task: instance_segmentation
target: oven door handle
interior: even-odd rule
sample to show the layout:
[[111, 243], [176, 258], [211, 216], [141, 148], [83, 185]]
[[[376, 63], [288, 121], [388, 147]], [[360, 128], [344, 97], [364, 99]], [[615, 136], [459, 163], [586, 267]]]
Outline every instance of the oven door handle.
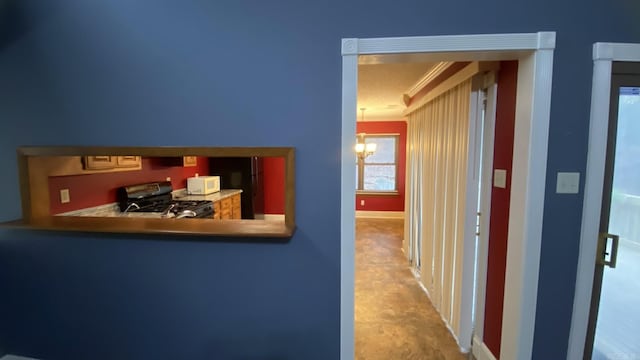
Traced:
[[191, 210], [185, 210], [181, 212], [176, 216], [176, 219], [187, 218], [195, 218], [197, 215], [195, 211]]
[[128, 211], [132, 209], [130, 208], [140, 209], [140, 206], [134, 202], [131, 203], [127, 206], [123, 212], [130, 212]]
[[168, 216], [170, 212], [176, 205], [177, 204], [170, 204], [167, 209], [164, 210], [161, 214], [162, 217], [168, 217]]

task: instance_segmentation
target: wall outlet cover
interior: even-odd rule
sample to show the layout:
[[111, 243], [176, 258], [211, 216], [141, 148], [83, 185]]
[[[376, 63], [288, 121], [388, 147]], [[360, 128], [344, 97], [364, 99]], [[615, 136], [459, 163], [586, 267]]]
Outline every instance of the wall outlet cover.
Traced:
[[506, 188], [507, 176], [507, 170], [505, 169], [494, 169], [494, 187], [501, 188]]
[[70, 201], [70, 196], [69, 189], [61, 189], [60, 192], [60, 202], [64, 204], [65, 203], [69, 203]]

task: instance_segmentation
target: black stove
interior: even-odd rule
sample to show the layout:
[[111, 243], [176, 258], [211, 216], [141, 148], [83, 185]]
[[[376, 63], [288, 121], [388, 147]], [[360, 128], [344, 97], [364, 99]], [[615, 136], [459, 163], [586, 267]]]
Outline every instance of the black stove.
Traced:
[[167, 181], [163, 181], [125, 186], [118, 189], [118, 201], [121, 212], [159, 212], [163, 217], [172, 218], [212, 218], [214, 213], [212, 201], [204, 200], [174, 200], [172, 197], [172, 187], [171, 183]]

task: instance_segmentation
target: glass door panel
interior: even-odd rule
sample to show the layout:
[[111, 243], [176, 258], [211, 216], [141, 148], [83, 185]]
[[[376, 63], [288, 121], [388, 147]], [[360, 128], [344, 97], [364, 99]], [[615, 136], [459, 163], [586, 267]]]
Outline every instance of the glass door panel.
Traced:
[[609, 209], [603, 208], [603, 216], [608, 215], [607, 233], [619, 236], [617, 250], [613, 240], [603, 242], [604, 259], [615, 261], [613, 267], [604, 265], [592, 355], [592, 359], [640, 359], [640, 87], [619, 86], [617, 126], [613, 164], [613, 176]]

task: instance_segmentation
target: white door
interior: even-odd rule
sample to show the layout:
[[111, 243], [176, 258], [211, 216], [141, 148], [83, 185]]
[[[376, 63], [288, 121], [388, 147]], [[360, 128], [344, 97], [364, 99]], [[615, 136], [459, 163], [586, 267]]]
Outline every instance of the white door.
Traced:
[[494, 144], [497, 86], [495, 83], [485, 89], [483, 122], [482, 123], [482, 130], [478, 138], [482, 140], [479, 145], [481, 157], [479, 163], [479, 188], [476, 245], [476, 262], [474, 296], [474, 312], [473, 316], [474, 320], [473, 332], [475, 337], [481, 340], [483, 337], [487, 266], [489, 233], [489, 217], [491, 206], [491, 199], [492, 177]]

